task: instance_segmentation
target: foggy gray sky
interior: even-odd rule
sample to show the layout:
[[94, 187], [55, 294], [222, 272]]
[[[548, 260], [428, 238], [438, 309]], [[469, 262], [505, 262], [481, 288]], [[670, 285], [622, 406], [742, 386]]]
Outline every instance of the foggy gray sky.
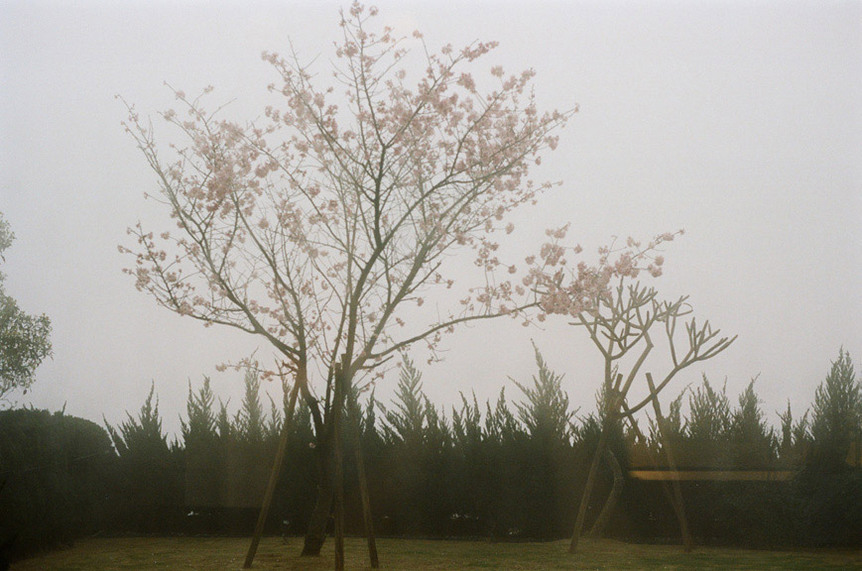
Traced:
[[[572, 222], [569, 237], [591, 251], [615, 235], [644, 237], [684, 227], [687, 235], [667, 248], [665, 276], [654, 284], [665, 298], [689, 294], [697, 315], [739, 338], [730, 351], [681, 375], [666, 395], [672, 397], [704, 372], [719, 385], [725, 378], [732, 400], [755, 374], [770, 422], [789, 397], [798, 412], [809, 403], [842, 344], [859, 364], [862, 353], [862, 2], [482, 2], [379, 2], [383, 20], [405, 34], [418, 27], [431, 47], [495, 39], [501, 44], [480, 66], [502, 65], [510, 71], [534, 67], [537, 97], [544, 108], [581, 107], [534, 178], [564, 181], [535, 207], [518, 212], [519, 241], [540, 241], [544, 228]], [[258, 346], [256, 340], [184, 319], [156, 306], [120, 269], [130, 263], [115, 247], [128, 241], [124, 230], [141, 218], [153, 228], [167, 227], [166, 214], [142, 195], [156, 190], [156, 181], [120, 124], [125, 109], [113, 96], [120, 94], [150, 116], [172, 104], [165, 82], [190, 94], [214, 84], [214, 101], [232, 101], [230, 115], [251, 119], [262, 114], [261, 98], [276, 75], [259, 57], [262, 50], [287, 52], [288, 40], [327, 77], [332, 44], [338, 37], [338, 2], [50, 2], [0, 1], [0, 208], [18, 238], [6, 255], [7, 290], [28, 313], [47, 313], [53, 321], [54, 358], [41, 366], [32, 393], [13, 400], [89, 418], [119, 422], [125, 409], [136, 411], [154, 380], [167, 429], [176, 430], [189, 379], [196, 385], [209, 374], [219, 395], [239, 403], [241, 374], [215, 372], [218, 362], [242, 359]], [[423, 367], [426, 393], [438, 404], [452, 403], [473, 388], [484, 401], [506, 384], [510, 400], [519, 394], [506, 376], [527, 381], [534, 371], [531, 337], [554, 369], [566, 374], [565, 386], [575, 404], [589, 410], [602, 372], [583, 331], [558, 322], [537, 330], [507, 320], [460, 330], [445, 341], [446, 362]], [[379, 394], [386, 400], [395, 375], [380, 382]], [[272, 352], [263, 345], [257, 355], [265, 359]]]

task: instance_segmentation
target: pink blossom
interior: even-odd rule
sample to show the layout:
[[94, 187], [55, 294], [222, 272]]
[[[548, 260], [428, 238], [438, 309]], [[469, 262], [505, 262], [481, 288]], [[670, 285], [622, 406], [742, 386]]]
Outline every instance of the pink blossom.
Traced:
[[[156, 249], [152, 234], [138, 227], [129, 232], [136, 247], [120, 250], [135, 257], [128, 271], [137, 286], [178, 313], [275, 337], [277, 348], [289, 362], [300, 338], [307, 349], [309, 362], [327, 368], [332, 359], [326, 348], [341, 346], [347, 321], [359, 354], [374, 361], [418, 335], [433, 349], [461, 318], [481, 314], [525, 315], [519, 308], [548, 289], [545, 303], [563, 313], [563, 299], [580, 300], [585, 293], [533, 266], [562, 268], [570, 248], [562, 246], [565, 230], [553, 230], [540, 258], [528, 257], [528, 273], [515, 283], [502, 279], [518, 273], [489, 238], [501, 228], [512, 234], [514, 223], [502, 223], [516, 207], [532, 202], [551, 184], [529, 181], [530, 169], [544, 151], [556, 145], [554, 131], [565, 123], [570, 113], [539, 112], [531, 94], [532, 70], [505, 78], [502, 66], [490, 67], [496, 89], [481, 93], [478, 73], [489, 68], [470, 62], [494, 49], [496, 42], [477, 42], [457, 51], [450, 44], [431, 54], [423, 43], [416, 52], [425, 62], [415, 83], [408, 82], [406, 49], [418, 42], [405, 42], [371, 19], [377, 11], [354, 2], [342, 15], [343, 39], [335, 49], [338, 77], [305, 67], [293, 58], [266, 52], [261, 57], [274, 68], [279, 81], [268, 88], [275, 101], [255, 124], [231, 122], [204, 106], [209, 98], [175, 91], [183, 122], [173, 110], [163, 114], [176, 136], [166, 148], [157, 147], [150, 125], [130, 108], [126, 127], [162, 182], [161, 192], [179, 230], [161, 235], [171, 250]], [[434, 264], [447, 256], [470, 254], [490, 285], [458, 293], [457, 311], [427, 311], [429, 322], [406, 323], [395, 311], [399, 303], [414, 301], [419, 308], [435, 290], [455, 287], [455, 281], [435, 272]], [[343, 309], [355, 286], [361, 302], [355, 316]], [[347, 101], [341, 108], [326, 104], [337, 90]]]
[[475, 91], [476, 87], [475, 82], [471, 74], [466, 73], [462, 73], [458, 79], [457, 83], [465, 88], [470, 91]]

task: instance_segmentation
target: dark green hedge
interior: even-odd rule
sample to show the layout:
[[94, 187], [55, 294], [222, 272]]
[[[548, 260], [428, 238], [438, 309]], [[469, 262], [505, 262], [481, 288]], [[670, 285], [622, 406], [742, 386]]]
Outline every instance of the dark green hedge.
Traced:
[[0, 411], [0, 484], [0, 542], [11, 557], [70, 542], [75, 539], [104, 529], [111, 519], [112, 487], [115, 477], [116, 457], [107, 434], [103, 428], [88, 420], [42, 410], [23, 409]]
[[[271, 401], [268, 413], [262, 406], [257, 378], [247, 374], [245, 397], [235, 415], [217, 403], [207, 381], [197, 392], [190, 388], [182, 442], [169, 442], [162, 430], [157, 399], [152, 390], [138, 413], [107, 432], [90, 421], [36, 409], [0, 412], [0, 547], [18, 555], [61, 544], [91, 533], [214, 534], [251, 534], [284, 419], [283, 406]], [[460, 406], [446, 411], [431, 404], [422, 391], [421, 374], [408, 362], [392, 402], [382, 407], [372, 396], [346, 415], [345, 454], [347, 532], [363, 533], [354, 442], [362, 442], [376, 528], [381, 535], [488, 538], [494, 540], [558, 539], [569, 536], [602, 423], [593, 415], [575, 418], [558, 376], [538, 357], [539, 372], [531, 384], [517, 385], [521, 396], [510, 405], [502, 391], [496, 401], [481, 404], [465, 395]], [[788, 408], [778, 433], [767, 425], [752, 381], [735, 405], [707, 380], [670, 403], [666, 428], [679, 468], [700, 469], [792, 470], [797, 476], [788, 481], [687, 481], [681, 487], [692, 534], [698, 543], [764, 547], [787, 546], [862, 546], [862, 470], [851, 446], [858, 446], [862, 396], [847, 354], [843, 352], [816, 396], [812, 415], [793, 419]], [[313, 508], [323, 459], [308, 407], [300, 407], [292, 423], [285, 467], [277, 487], [267, 533], [303, 534]], [[606, 532], [612, 536], [643, 541], [679, 541], [678, 523], [660, 483], [628, 479]], [[653, 427], [642, 426], [647, 440], [636, 445], [634, 432], [614, 423], [609, 446], [624, 472], [652, 457], [661, 467], [663, 443]], [[603, 462], [587, 516], [587, 530], [598, 515], [613, 483], [611, 472]], [[687, 416], [680, 406], [688, 394]]]

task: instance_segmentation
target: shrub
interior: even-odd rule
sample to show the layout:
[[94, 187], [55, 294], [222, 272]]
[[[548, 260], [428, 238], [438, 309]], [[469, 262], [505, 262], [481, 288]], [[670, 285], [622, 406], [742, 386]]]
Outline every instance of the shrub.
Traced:
[[0, 545], [8, 544], [10, 555], [17, 557], [71, 542], [78, 538], [105, 528], [108, 523], [108, 512], [111, 500], [110, 491], [116, 460], [109, 438], [103, 429], [91, 421], [66, 415], [62, 412], [51, 413], [45, 410], [20, 409], [0, 411]]

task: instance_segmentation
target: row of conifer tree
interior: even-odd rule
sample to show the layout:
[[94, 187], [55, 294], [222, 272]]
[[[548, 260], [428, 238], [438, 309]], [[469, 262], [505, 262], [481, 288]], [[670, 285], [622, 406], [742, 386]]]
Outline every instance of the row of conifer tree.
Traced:
[[[530, 382], [516, 384], [518, 395], [512, 401], [503, 389], [495, 400], [481, 403], [471, 394], [446, 413], [423, 395], [421, 373], [409, 359], [402, 362], [398, 387], [389, 403], [378, 402], [375, 395], [353, 395], [344, 426], [345, 490], [348, 533], [363, 533], [356, 464], [360, 457], [367, 470], [375, 529], [380, 535], [488, 538], [498, 540], [554, 539], [570, 535], [588, 466], [602, 426], [601, 413], [578, 415], [564, 389], [563, 376], [552, 371], [536, 350], [537, 372]], [[18, 410], [0, 412], [0, 459], [5, 489], [0, 490], [1, 538], [15, 534], [23, 550], [84, 533], [105, 531], [163, 534], [250, 534], [285, 421], [285, 404], [262, 398], [259, 377], [250, 370], [245, 377], [245, 395], [235, 413], [213, 393], [208, 379], [190, 390], [179, 439], [165, 435], [153, 388], [139, 410], [117, 426], [106, 425], [107, 431], [88, 421], [46, 411]], [[862, 545], [862, 472], [858, 449], [862, 440], [862, 381], [857, 381], [849, 354], [843, 350], [816, 391], [811, 409], [794, 419], [788, 405], [775, 428], [768, 423], [753, 380], [735, 400], [704, 378], [667, 405], [664, 441], [652, 421], [643, 419], [640, 427], [623, 421], [614, 424], [610, 448], [614, 462], [606, 462], [589, 512], [588, 528], [598, 519], [612, 490], [617, 492], [615, 506], [594, 532], [630, 539], [667, 541], [680, 538], [677, 520], [660, 484], [628, 477], [632, 468], [666, 468], [663, 446], [672, 446], [678, 467], [703, 470], [790, 471], [790, 479], [683, 482], [683, 498], [693, 535], [699, 543], [778, 545]], [[299, 407], [289, 426], [287, 459], [278, 484], [267, 528], [269, 533], [303, 534], [314, 503], [322, 462], [307, 407]], [[624, 475], [622, 489], [614, 490], [614, 472]]]

